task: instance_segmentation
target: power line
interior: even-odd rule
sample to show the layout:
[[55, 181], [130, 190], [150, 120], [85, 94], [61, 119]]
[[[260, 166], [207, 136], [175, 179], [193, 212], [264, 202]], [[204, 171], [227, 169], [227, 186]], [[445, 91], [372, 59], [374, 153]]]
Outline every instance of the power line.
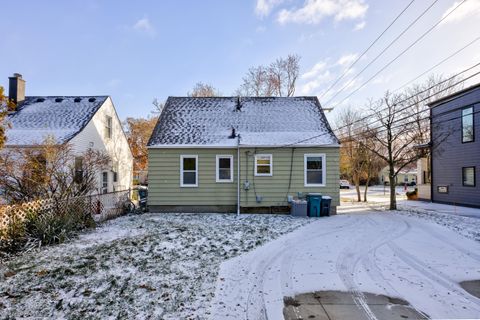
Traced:
[[342, 92], [357, 78], [369, 67], [383, 55], [388, 49], [414, 25], [439, 1], [435, 0], [415, 19], [392, 41], [371, 61], [358, 73], [346, 83], [343, 87], [332, 96], [326, 103], [327, 104], [340, 94]]
[[[480, 71], [479, 71], [453, 84], [451, 84], [447, 87], [440, 90], [429, 96], [425, 97], [421, 100], [417, 101], [414, 103], [406, 106], [396, 111], [396, 112], [400, 112], [404, 111], [409, 108], [416, 105], [429, 99], [435, 95], [445, 91], [452, 88], [459, 84], [480, 74]], [[480, 65], [480, 63], [478, 63], [473, 66], [466, 69], [459, 73], [448, 78], [417, 93], [413, 95], [394, 103], [398, 105], [408, 101], [417, 96], [428, 91], [441, 84], [451, 80], [461, 74], [474, 68], [475, 67]], [[380, 121], [387, 117], [382, 117], [374, 121], [373, 123]], [[361, 122], [364, 120], [369, 118], [374, 115], [369, 116], [364, 118]], [[379, 111], [384, 111], [389, 108], [384, 108]]]
[[383, 31], [361, 54], [354, 62], [350, 64], [340, 77], [338, 77], [332, 85], [324, 92], [323, 92], [319, 98], [320, 99], [326, 95], [340, 80], [344, 78], [344, 77], [353, 66], [372, 48], [378, 41], [391, 27], [403, 14], [413, 3], [416, 0], [412, 0], [395, 18]]
[[350, 97], [357, 92], [388, 67], [399, 58], [415, 45], [419, 42], [437, 26], [448, 17], [466, 1], [467, 0], [463, 0], [460, 3], [441, 19], [431, 27], [405, 49], [392, 60], [383, 67], [371, 77], [361, 85], [348, 95], [335, 105], [331, 108], [334, 108], [342, 103]]
[[[414, 103], [406, 106], [395, 112], [400, 112], [405, 110], [408, 108], [426, 100], [441, 92], [448, 90], [462, 82], [475, 76], [480, 74], [480, 71], [460, 81], [450, 85], [449, 86], [426, 97], [421, 100]], [[261, 150], [269, 150], [274, 149], [283, 148], [296, 145], [322, 136], [331, 135], [327, 132], [304, 139], [291, 143], [273, 147], [258, 149]], [[437, 85], [441, 83], [449, 80], [479, 65], [480, 63], [478, 63], [473, 66], [466, 69], [437, 84], [407, 98], [402, 100], [403, 102], [407, 101], [420, 94], [426, 91], [431, 89]], [[360, 123], [374, 116], [374, 114], [370, 114], [366, 116], [354, 121], [354, 122], [336, 128], [337, 131], [350, 126], [357, 123]], [[429, 111], [427, 110], [423, 110], [421, 111], [407, 116], [410, 117], [414, 115], [419, 113]], [[384, 111], [389, 108], [384, 108], [379, 111]], [[373, 123], [380, 121], [381, 120], [375, 120]], [[387, 118], [385, 117], [381, 117], [380, 119]], [[466, 95], [465, 93], [460, 96]], [[415, 122], [419, 119], [417, 119], [413, 122]], [[381, 128], [382, 126], [377, 127]], [[404, 119], [400, 119], [399, 121]]]
[[431, 71], [455, 56], [479, 40], [480, 40], [480, 36], [467, 44], [439, 62], [422, 73], [413, 79], [407, 82], [398, 88], [392, 91], [393, 92], [397, 92], [418, 79]]

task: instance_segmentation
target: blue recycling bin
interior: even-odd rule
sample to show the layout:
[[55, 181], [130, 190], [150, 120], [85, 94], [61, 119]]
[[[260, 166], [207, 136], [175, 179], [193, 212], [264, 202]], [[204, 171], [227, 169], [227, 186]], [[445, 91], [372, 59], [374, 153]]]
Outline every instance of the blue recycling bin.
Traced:
[[321, 216], [330, 216], [330, 211], [332, 198], [329, 196], [324, 196], [322, 197], [321, 208]]
[[307, 212], [309, 217], [320, 217], [321, 215], [321, 211], [322, 195], [318, 193], [309, 193], [307, 196], [307, 201], [308, 205], [307, 208], [308, 208]]

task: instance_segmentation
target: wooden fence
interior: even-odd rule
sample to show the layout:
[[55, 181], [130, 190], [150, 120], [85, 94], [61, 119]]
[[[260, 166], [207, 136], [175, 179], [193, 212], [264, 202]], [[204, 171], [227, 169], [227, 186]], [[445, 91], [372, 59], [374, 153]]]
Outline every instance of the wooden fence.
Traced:
[[68, 206], [78, 205], [80, 202], [83, 206], [87, 206], [88, 210], [96, 222], [100, 222], [117, 217], [125, 213], [125, 203], [130, 200], [130, 190], [124, 190], [103, 194], [99, 194], [72, 198], [59, 201], [52, 199], [45, 199], [12, 205], [6, 205], [0, 206], [0, 236], [2, 230], [6, 230], [12, 223], [24, 223], [29, 214], [37, 214], [40, 212], [46, 212], [63, 208], [68, 208]]

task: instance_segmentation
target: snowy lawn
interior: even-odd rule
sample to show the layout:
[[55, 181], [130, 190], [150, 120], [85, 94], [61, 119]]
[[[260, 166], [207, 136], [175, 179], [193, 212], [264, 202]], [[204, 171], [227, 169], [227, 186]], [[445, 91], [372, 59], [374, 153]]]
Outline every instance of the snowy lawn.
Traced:
[[214, 293], [220, 263], [250, 250], [308, 223], [312, 220], [273, 215], [242, 215], [237, 219], [235, 215], [217, 214], [147, 214], [138, 216], [127, 216], [108, 222], [90, 233], [84, 234], [72, 242], [31, 252], [4, 262], [0, 264], [0, 318], [14, 317], [71, 318], [138, 318], [187, 319], [208, 318], [208, 308]]
[[[339, 208], [347, 214], [324, 218], [298, 229], [246, 254], [229, 260], [221, 265], [215, 297], [212, 303], [212, 314], [214, 319], [283, 319], [284, 297], [291, 297], [303, 293], [334, 290], [349, 292], [358, 306], [359, 318], [377, 319], [367, 303], [364, 292], [379, 294], [408, 301], [415, 309], [434, 318], [478, 318], [480, 314], [480, 300], [464, 290], [458, 283], [467, 280], [480, 279], [480, 242], [465, 238], [452, 230], [439, 225], [440, 217], [434, 216], [426, 220], [409, 213], [398, 214], [373, 210], [367, 207], [347, 208]], [[480, 231], [480, 219], [450, 221], [446, 224], [457, 223], [457, 231], [470, 225]], [[444, 217], [448, 222], [451, 217]]]

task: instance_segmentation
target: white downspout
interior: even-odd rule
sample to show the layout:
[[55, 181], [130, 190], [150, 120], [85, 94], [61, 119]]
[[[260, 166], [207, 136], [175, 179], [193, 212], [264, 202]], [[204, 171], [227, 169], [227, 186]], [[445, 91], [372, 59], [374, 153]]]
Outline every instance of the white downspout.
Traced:
[[240, 214], [240, 134], [238, 134], [237, 137], [237, 218]]

